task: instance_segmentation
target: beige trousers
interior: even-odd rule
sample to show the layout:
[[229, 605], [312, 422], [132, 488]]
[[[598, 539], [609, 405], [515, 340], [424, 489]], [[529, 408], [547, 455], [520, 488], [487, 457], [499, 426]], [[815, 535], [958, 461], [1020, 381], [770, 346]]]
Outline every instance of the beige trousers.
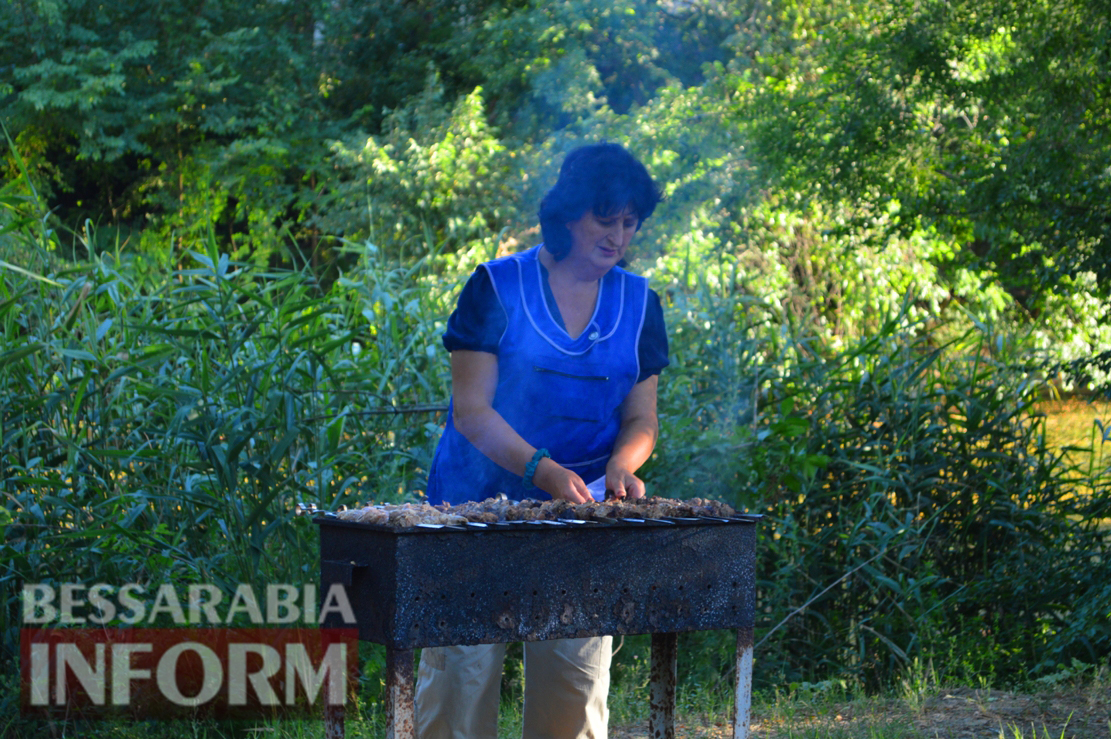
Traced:
[[[605, 739], [607, 735], [609, 674], [612, 649], [612, 636], [524, 643], [524, 694], [523, 739]], [[503, 662], [506, 650], [506, 644], [424, 648], [419, 664], [415, 697], [417, 739], [498, 739], [497, 723]]]

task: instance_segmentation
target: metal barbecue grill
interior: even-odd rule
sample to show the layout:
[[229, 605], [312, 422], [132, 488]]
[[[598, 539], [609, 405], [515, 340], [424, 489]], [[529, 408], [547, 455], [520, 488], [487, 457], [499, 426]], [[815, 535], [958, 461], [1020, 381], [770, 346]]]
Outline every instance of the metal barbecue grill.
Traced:
[[[361, 639], [387, 646], [387, 736], [404, 739], [415, 736], [413, 697], [413, 648], [629, 634], [652, 634], [650, 732], [653, 739], [673, 738], [678, 632], [725, 629], [737, 630], [737, 678], [734, 736], [740, 739], [748, 734], [754, 620], [756, 515], [739, 515], [727, 518], [618, 519], [611, 522], [562, 520], [453, 525], [424, 525], [402, 529], [319, 516], [321, 555], [321, 593], [337, 582], [346, 586]], [[327, 736], [343, 736], [342, 717], [329, 718]], [[337, 619], [321, 626], [342, 626]]]

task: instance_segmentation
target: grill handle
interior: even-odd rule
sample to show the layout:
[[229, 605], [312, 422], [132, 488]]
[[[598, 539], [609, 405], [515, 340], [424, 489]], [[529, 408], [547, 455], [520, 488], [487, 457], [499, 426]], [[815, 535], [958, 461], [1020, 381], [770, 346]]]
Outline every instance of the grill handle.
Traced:
[[348, 587], [353, 584], [353, 578], [355, 570], [359, 569], [363, 569], [368, 566], [363, 564], [358, 564], [352, 561], [326, 560], [321, 560], [321, 582], [330, 584], [338, 583]]

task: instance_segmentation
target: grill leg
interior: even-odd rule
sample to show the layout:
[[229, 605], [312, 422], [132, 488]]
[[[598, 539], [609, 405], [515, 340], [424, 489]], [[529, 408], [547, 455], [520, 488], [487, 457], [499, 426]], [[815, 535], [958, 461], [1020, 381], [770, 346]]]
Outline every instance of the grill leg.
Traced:
[[335, 706], [325, 703], [325, 739], [344, 739], [345, 735], [345, 717], [343, 705]]
[[386, 648], [386, 669], [387, 675], [386, 694], [386, 739], [415, 739], [416, 735], [415, 719], [413, 661], [414, 657], [412, 650]]
[[750, 628], [742, 628], [737, 631], [735, 706], [733, 733], [734, 739], [748, 739], [749, 733], [751, 713], [752, 679], [754, 644], [754, 630]]
[[677, 674], [677, 633], [661, 633], [652, 635], [651, 646], [650, 699], [649, 734], [651, 739], [675, 739], [674, 722]]

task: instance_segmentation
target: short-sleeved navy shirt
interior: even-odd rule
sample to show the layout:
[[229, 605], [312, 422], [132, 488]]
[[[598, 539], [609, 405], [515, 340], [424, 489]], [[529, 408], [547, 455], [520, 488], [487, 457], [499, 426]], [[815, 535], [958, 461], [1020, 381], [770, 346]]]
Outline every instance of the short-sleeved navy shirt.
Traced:
[[[506, 328], [507, 319], [495, 292], [489, 273], [485, 268], [478, 268], [469, 278], [462, 291], [455, 309], [451, 315], [442, 342], [448, 351], [463, 350], [482, 351], [498, 355], [499, 341]], [[644, 322], [638, 348], [640, 373], [637, 381], [641, 382], [669, 365], [668, 344], [660, 299], [656, 292], [649, 289]], [[547, 270], [541, 266], [546, 299], [552, 315], [561, 327], [565, 327], [549, 285]]]

